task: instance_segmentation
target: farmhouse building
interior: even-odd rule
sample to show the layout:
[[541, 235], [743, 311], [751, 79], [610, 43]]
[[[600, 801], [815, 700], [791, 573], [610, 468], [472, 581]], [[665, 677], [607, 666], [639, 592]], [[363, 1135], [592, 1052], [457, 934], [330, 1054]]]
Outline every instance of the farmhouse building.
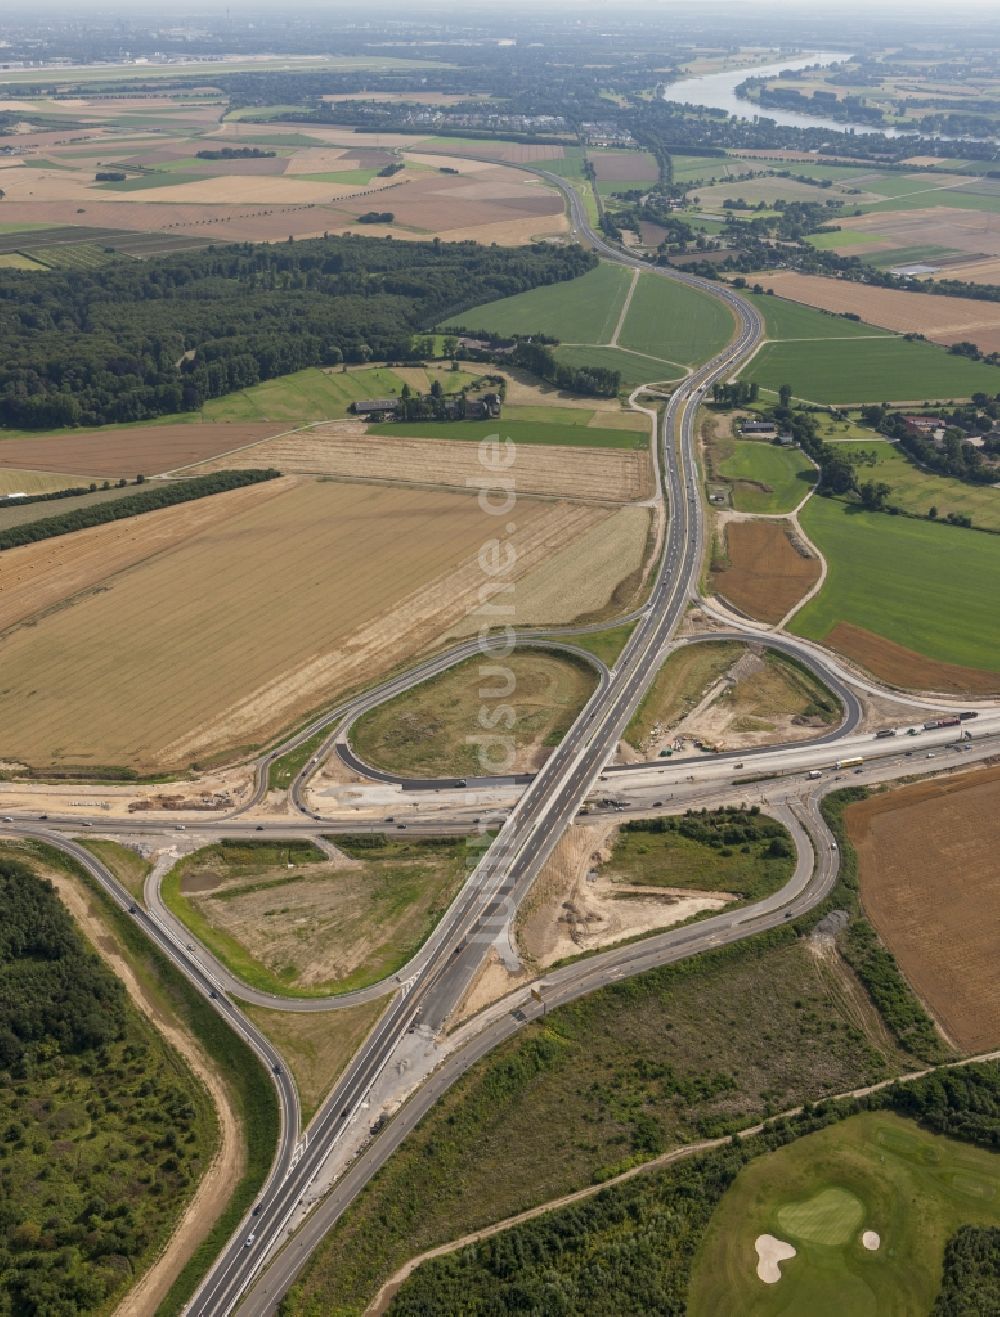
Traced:
[[376, 399], [357, 400], [351, 404], [351, 409], [356, 415], [363, 416], [372, 421], [385, 419], [393, 417], [399, 410], [399, 401], [395, 399]]
[[945, 422], [939, 417], [920, 415], [904, 415], [903, 419], [907, 426], [916, 435], [931, 436], [938, 430], [944, 428]]
[[770, 422], [762, 421], [746, 421], [741, 424], [740, 429], [740, 434], [775, 434], [777, 430], [776, 425]]

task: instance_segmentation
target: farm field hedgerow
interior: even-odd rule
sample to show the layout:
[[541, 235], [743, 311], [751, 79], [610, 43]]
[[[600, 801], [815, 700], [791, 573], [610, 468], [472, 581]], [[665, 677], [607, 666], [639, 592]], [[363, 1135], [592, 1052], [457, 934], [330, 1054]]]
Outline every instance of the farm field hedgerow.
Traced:
[[[836, 628], [845, 622], [937, 662], [1000, 674], [1000, 619], [995, 603], [1000, 594], [1000, 538], [974, 531], [885, 514], [865, 512], [827, 498], [811, 498], [799, 516], [804, 529], [827, 559], [829, 573], [821, 590], [790, 623], [793, 632], [821, 642], [837, 644]], [[900, 672], [899, 684], [908, 684]]]
[[945, 349], [925, 342], [910, 342], [896, 336], [879, 339], [859, 339], [841, 342], [819, 341], [765, 343], [740, 374], [774, 393], [786, 382], [798, 398], [817, 403], [834, 404], [964, 399], [977, 392], [1000, 393], [1000, 368], [949, 353]]
[[[743, 1169], [716, 1209], [695, 1260], [688, 1298], [692, 1317], [731, 1312], [753, 1317], [805, 1312], [820, 1317], [840, 1317], [844, 1314], [929, 1314], [939, 1287], [945, 1243], [962, 1224], [1000, 1225], [1000, 1205], [995, 1192], [998, 1154], [930, 1133], [892, 1113], [860, 1114], [759, 1157]], [[757, 1278], [755, 1240], [764, 1233], [793, 1244], [796, 1256], [780, 1264], [781, 1279], [769, 1285]], [[861, 1234], [869, 1230], [881, 1237], [877, 1251], [862, 1247]]]

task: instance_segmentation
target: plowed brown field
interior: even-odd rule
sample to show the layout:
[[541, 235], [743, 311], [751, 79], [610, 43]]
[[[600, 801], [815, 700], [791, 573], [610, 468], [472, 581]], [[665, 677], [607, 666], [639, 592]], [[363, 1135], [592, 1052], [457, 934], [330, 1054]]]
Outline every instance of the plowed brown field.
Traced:
[[[471, 494], [417, 491], [291, 479], [274, 495], [199, 529], [133, 568], [51, 604], [46, 614], [0, 639], [0, 720], [4, 756], [33, 764], [128, 765], [151, 772], [260, 742], [351, 687], [363, 685], [436, 641], [461, 618], [475, 613], [485, 579], [477, 552], [497, 535], [496, 518], [486, 515]], [[519, 579], [612, 514], [610, 509], [580, 504], [526, 502], [517, 507], [517, 529], [510, 537], [517, 561], [507, 580]], [[142, 542], [154, 513], [127, 524]], [[5, 565], [32, 548], [4, 554]], [[197, 506], [210, 506], [234, 495], [220, 495]]]
[[821, 568], [817, 559], [803, 557], [793, 546], [782, 523], [770, 521], [733, 521], [726, 525], [726, 540], [730, 566], [712, 573], [712, 585], [719, 595], [750, 616], [769, 623], [778, 622], [818, 580]]
[[139, 474], [154, 475], [206, 459], [235, 448], [256, 442], [276, 433], [280, 426], [268, 423], [207, 423], [185, 425], [141, 426], [91, 431], [72, 431], [23, 439], [0, 440], [0, 462], [4, 467], [13, 466], [55, 472], [73, 471], [92, 477], [117, 478], [123, 476], [132, 479]]
[[920, 333], [932, 341], [948, 345], [963, 341], [972, 341], [985, 353], [1000, 351], [1000, 305], [985, 301], [871, 287], [847, 281], [787, 272], [779, 272], [765, 276], [762, 282], [778, 296], [836, 313], [854, 313], [867, 322], [903, 333]]
[[[274, 466], [286, 473], [323, 474], [349, 478], [476, 488], [476, 481], [490, 482], [479, 458], [478, 444], [440, 440], [368, 436], [360, 423], [338, 422], [306, 431], [272, 438], [247, 449], [211, 460], [186, 474], [249, 466]], [[629, 502], [652, 495], [652, 469], [648, 451], [518, 445], [516, 461], [506, 474], [515, 480], [517, 491], [561, 497], [578, 497], [611, 502]]]
[[1000, 874], [996, 858], [1000, 848], [1000, 766], [963, 774], [954, 780], [925, 782], [892, 791], [848, 807], [844, 818], [859, 857], [862, 901], [874, 925], [899, 962], [903, 972], [947, 1034], [962, 1051], [975, 1053], [1000, 1046], [1000, 956], [997, 951], [996, 929], [1000, 911]]
[[932, 660], [878, 635], [849, 623], [840, 622], [824, 637], [824, 643], [854, 660], [872, 674], [894, 685], [909, 689], [958, 694], [987, 695], [1000, 693], [1000, 675]]
[[611, 182], [640, 180], [655, 181], [658, 176], [656, 161], [652, 155], [644, 151], [597, 151], [591, 157], [597, 180]]

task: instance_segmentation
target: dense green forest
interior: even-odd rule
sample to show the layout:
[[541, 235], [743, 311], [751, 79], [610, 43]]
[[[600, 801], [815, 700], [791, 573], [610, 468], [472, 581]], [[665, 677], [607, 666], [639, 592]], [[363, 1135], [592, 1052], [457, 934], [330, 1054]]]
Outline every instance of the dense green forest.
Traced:
[[41, 278], [15, 270], [0, 270], [0, 335], [6, 347], [0, 366], [0, 425], [30, 429], [135, 421], [200, 407], [204, 401], [309, 366], [415, 357], [414, 335], [470, 307], [581, 274], [593, 267], [597, 258], [577, 247], [539, 244], [517, 249], [463, 243], [399, 242], [389, 239], [341, 237], [275, 245], [244, 244], [154, 259], [141, 264], [121, 259], [108, 262], [98, 271], [54, 271]]
[[0, 901], [5, 914], [0, 936], [0, 1313], [14, 1317], [66, 1317], [103, 1310], [149, 1262], [169, 1230], [184, 1199], [206, 1167], [213, 1142], [214, 1117], [208, 1097], [151, 1026], [132, 1009], [118, 980], [84, 943], [51, 884], [11, 851], [0, 853]]
[[[990, 1063], [933, 1073], [913, 1083], [894, 1085], [863, 1100], [821, 1103], [794, 1119], [780, 1120], [762, 1134], [661, 1171], [604, 1189], [592, 1198], [548, 1214], [465, 1249], [422, 1264], [403, 1285], [388, 1309], [392, 1317], [423, 1317], [442, 1312], [489, 1315], [557, 1313], [575, 1317], [625, 1317], [630, 1314], [684, 1315], [691, 1265], [714, 1208], [747, 1161], [864, 1109], [886, 1109], [915, 1119], [931, 1130], [986, 1147], [1000, 1148], [1000, 1066]], [[943, 1287], [934, 1317], [979, 1317], [996, 1311], [1000, 1230], [958, 1230], [946, 1250]]]
[[26, 865], [0, 857], [0, 905], [5, 915], [0, 930], [0, 1067], [7, 1069], [47, 1047], [64, 1054], [74, 1054], [120, 1039], [124, 1028], [124, 995], [119, 982], [81, 942], [71, 920], [50, 883], [40, 881]]
[[935, 1304], [931, 1317], [986, 1317], [1000, 1313], [1000, 1228], [965, 1226], [958, 1230], [945, 1247], [942, 1287]]
[[0, 551], [39, 541], [208, 496], [276, 478], [282, 473], [272, 468], [223, 471], [189, 479], [157, 483], [135, 494], [47, 517], [0, 531]]

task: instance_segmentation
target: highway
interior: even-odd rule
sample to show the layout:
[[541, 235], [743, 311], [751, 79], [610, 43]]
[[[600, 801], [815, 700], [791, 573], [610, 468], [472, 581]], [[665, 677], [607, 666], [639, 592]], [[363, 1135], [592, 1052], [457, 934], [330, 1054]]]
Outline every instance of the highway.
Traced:
[[[694, 449], [694, 419], [702, 393], [714, 380], [728, 377], [763, 337], [760, 313], [727, 289], [708, 287], [733, 310], [737, 330], [730, 346], [683, 381], [666, 406], [660, 431], [661, 461], [670, 516], [651, 598], [607, 681], [595, 691], [566, 736], [525, 789], [464, 888], [423, 948], [423, 962], [392, 1002], [377, 1027], [310, 1126], [308, 1146], [275, 1194], [268, 1198], [250, 1230], [234, 1237], [202, 1285], [191, 1312], [208, 1315], [230, 1312], [248, 1288], [337, 1141], [415, 1020], [432, 1029], [442, 1024], [471, 981], [485, 953], [578, 810], [616, 746], [622, 730], [651, 681], [696, 588], [701, 566], [703, 524]], [[608, 248], [611, 259], [626, 259]], [[678, 276], [700, 287], [702, 281]], [[582, 213], [573, 222], [584, 228]], [[571, 193], [571, 208], [580, 203]]]
[[[568, 732], [538, 772], [523, 783], [511, 810], [481, 811], [481, 830], [499, 829], [465, 885], [417, 955], [393, 980], [341, 999], [274, 999], [243, 986], [172, 919], [151, 883], [148, 912], [136, 907], [99, 861], [61, 832], [91, 821], [102, 832], [174, 832], [178, 822], [49, 819], [45, 824], [15, 819], [5, 830], [46, 840], [74, 856], [247, 1041], [271, 1072], [282, 1111], [282, 1134], [269, 1179], [254, 1212], [244, 1220], [204, 1279], [187, 1311], [202, 1317], [219, 1317], [230, 1312], [270, 1313], [325, 1230], [454, 1078], [542, 1009], [526, 1001], [513, 1016], [508, 1004], [434, 1073], [354, 1163], [300, 1228], [292, 1246], [277, 1252], [301, 1203], [349, 1128], [364, 1116], [365, 1102], [414, 1026], [437, 1032], [476, 975], [484, 956], [508, 922], [559, 839], [605, 772], [615, 774], [615, 790], [661, 790], [672, 783], [680, 793], [733, 791], [734, 756], [688, 762], [673, 760], [606, 770], [630, 717], [658, 671], [689, 605], [697, 599], [705, 534], [695, 449], [695, 418], [705, 389], [735, 372], [764, 336], [758, 310], [727, 287], [663, 268], [656, 273], [701, 289], [726, 303], [734, 317], [734, 339], [723, 351], [681, 381], [666, 404], [658, 437], [660, 465], [669, 515], [654, 583], [627, 644], [610, 671], [587, 653], [598, 672], [598, 685]], [[749, 936], [812, 908], [830, 890], [837, 873], [836, 855], [818, 811], [819, 795], [833, 783], [805, 783], [799, 771], [798, 801], [777, 807], [796, 841], [799, 861], [787, 888], [766, 900], [571, 964], [545, 978], [545, 1005], [559, 1004], [619, 978]], [[299, 1141], [299, 1105], [295, 1089], [274, 1050], [229, 998], [235, 997], [289, 1010], [325, 1010], [391, 993], [383, 1016]], [[259, 760], [252, 805], [263, 799], [272, 762], [324, 731], [328, 733], [296, 777], [289, 796], [300, 812], [295, 818], [251, 822], [233, 815], [191, 825], [200, 833], [235, 835], [261, 830], [272, 836], [320, 834], [338, 826], [308, 810], [303, 787], [330, 746], [346, 743], [349, 726], [366, 709], [483, 650], [476, 640], [453, 648], [326, 713]], [[810, 647], [748, 627], [732, 633], [783, 649], [811, 666], [836, 693], [845, 710], [841, 725], [812, 744], [753, 752], [758, 763], [795, 764], [804, 751], [830, 759], [830, 743], [856, 736], [862, 708], [849, 685]], [[537, 170], [567, 196], [573, 225], [607, 259], [646, 270], [651, 267], [609, 246], [589, 229], [577, 193], [557, 176]], [[572, 642], [573, 628], [525, 636], [532, 643]], [[442, 782], [402, 782], [407, 791], [437, 790]], [[467, 832], [460, 816], [423, 825], [439, 832], [448, 822]], [[461, 790], [457, 778], [444, 784]]]

